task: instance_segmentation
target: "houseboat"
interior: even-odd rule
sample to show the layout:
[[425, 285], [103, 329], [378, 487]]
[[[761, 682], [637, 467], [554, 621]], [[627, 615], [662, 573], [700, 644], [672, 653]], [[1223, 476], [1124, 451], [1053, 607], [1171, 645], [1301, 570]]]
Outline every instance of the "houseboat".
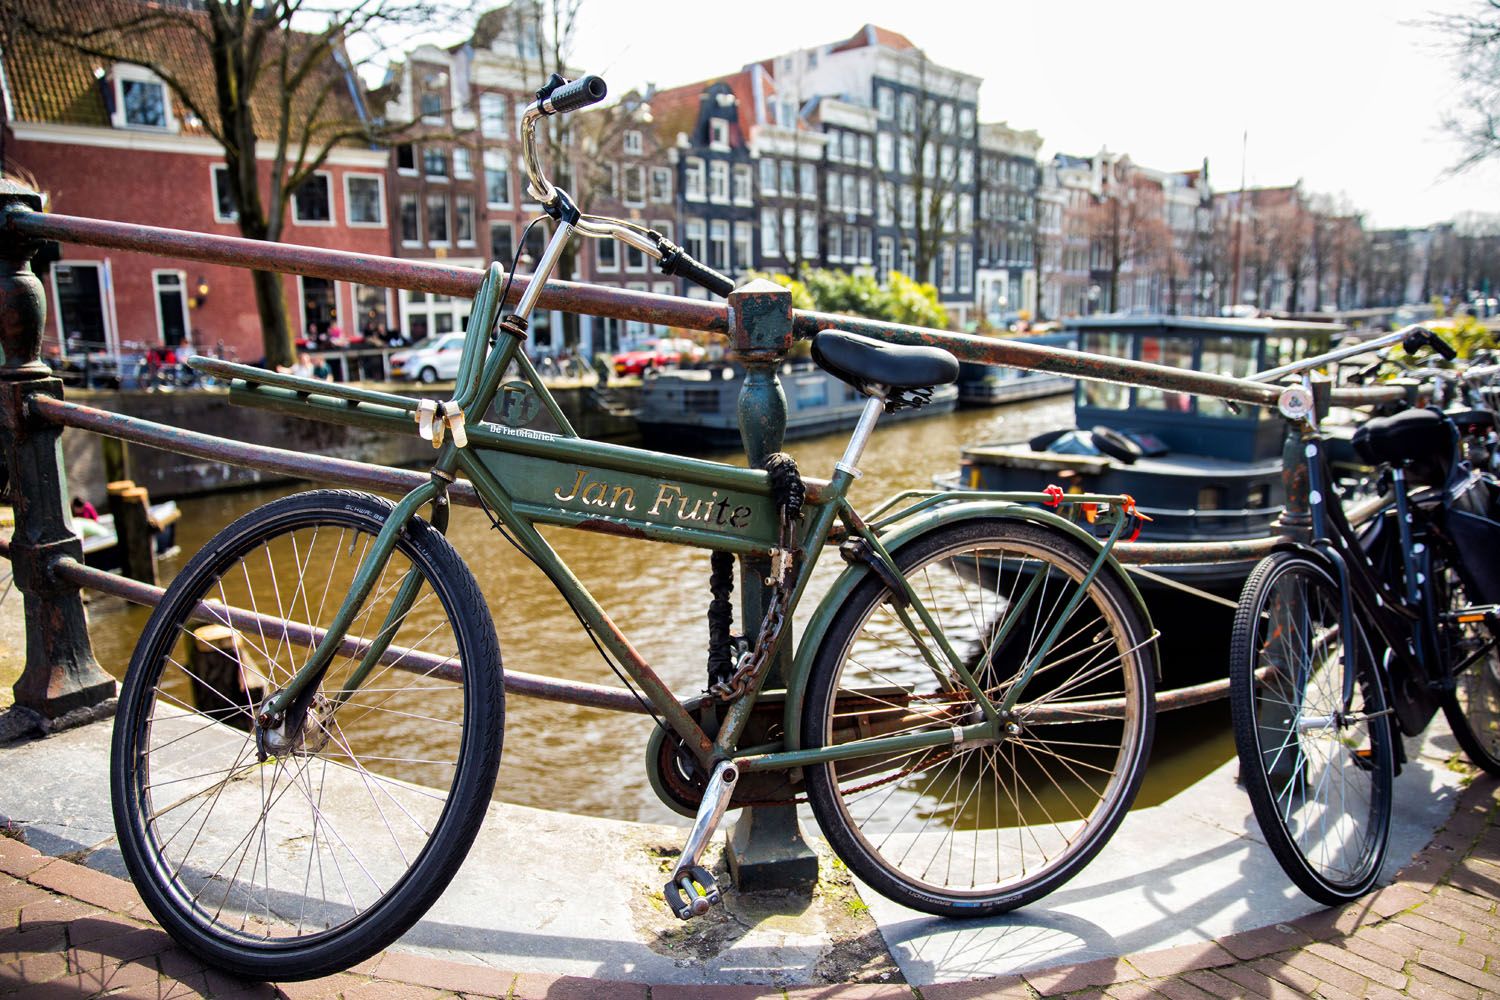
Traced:
[[[990, 406], [1066, 393], [1073, 390], [1075, 380], [1069, 376], [966, 361], [961, 363], [958, 381], [958, 404], [964, 407]], [[1077, 349], [1076, 333], [1063, 331], [1013, 337], [1008, 339], [1037, 345]]]
[[[967, 490], [1035, 491], [1054, 483], [1068, 491], [1131, 495], [1151, 520], [1140, 541], [1166, 543], [1240, 540], [1267, 536], [1285, 501], [1281, 457], [1283, 422], [1271, 409], [1167, 390], [1079, 380], [1075, 388], [1073, 423], [1025, 440], [975, 443], [962, 449], [960, 469], [938, 483]], [[1075, 320], [1066, 325], [1084, 352], [1241, 378], [1327, 349], [1343, 329], [1332, 325], [1267, 320], [1170, 317], [1106, 317]], [[1136, 576], [1162, 634], [1168, 667], [1205, 642], [1227, 644], [1231, 612], [1224, 602], [1235, 600], [1255, 560], [1154, 566]], [[1188, 676], [1222, 676], [1222, 654]], [[1186, 621], [1201, 627], [1170, 629], [1166, 623]]]
[[[646, 446], [669, 451], [699, 451], [739, 449], [742, 445], [738, 419], [738, 403], [746, 372], [740, 365], [719, 364], [708, 367], [660, 371], [642, 381], [636, 419]], [[786, 440], [806, 438], [853, 427], [862, 412], [864, 396], [808, 360], [784, 362], [778, 375], [787, 403]], [[887, 416], [885, 420], [910, 419], [954, 411], [958, 401], [958, 388], [950, 385], [935, 388], [930, 404], [916, 409], [903, 409]]]

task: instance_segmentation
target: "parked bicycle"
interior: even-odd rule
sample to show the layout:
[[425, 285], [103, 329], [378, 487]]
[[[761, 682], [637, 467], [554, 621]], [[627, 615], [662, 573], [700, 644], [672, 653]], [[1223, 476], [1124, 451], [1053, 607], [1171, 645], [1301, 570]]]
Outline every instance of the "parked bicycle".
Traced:
[[[1069, 880], [1099, 851], [1130, 807], [1145, 768], [1154, 722], [1155, 636], [1141, 598], [1110, 554], [1142, 521], [1128, 496], [906, 492], [862, 517], [846, 497], [881, 413], [924, 403], [932, 387], [957, 377], [955, 358], [937, 348], [895, 347], [832, 331], [813, 341], [818, 362], [867, 396], [862, 416], [829, 481], [804, 480], [785, 455], [755, 470], [578, 439], [520, 347], [545, 281], [572, 237], [620, 240], [719, 295], [733, 285], [660, 234], [627, 221], [583, 214], [543, 173], [534, 137], [539, 120], [601, 100], [604, 83], [593, 76], [570, 83], [554, 78], [523, 113], [522, 140], [530, 189], [555, 229], [513, 313], [500, 316], [509, 278], [493, 264], [475, 300], [452, 400], [439, 403], [195, 358], [198, 369], [234, 381], [232, 391], [313, 415], [312, 398], [341, 400], [338, 419], [421, 434], [437, 445], [430, 480], [397, 503], [347, 491], [313, 491], [276, 500], [236, 521], [207, 543], [174, 581], [143, 632], [121, 693], [110, 769], [120, 851], [149, 909], [182, 945], [237, 975], [284, 980], [317, 976], [354, 964], [400, 937], [445, 890], [484, 821], [501, 755], [504, 703], [500, 651], [485, 594], [446, 538], [449, 487], [462, 472], [496, 528], [557, 586], [602, 654], [655, 720], [646, 763], [658, 795], [695, 819], [664, 892], [678, 917], [704, 913], [721, 895], [701, 856], [726, 810], [805, 798], [834, 851], [868, 884], [901, 903], [936, 915], [984, 916], [1027, 904]], [[586, 529], [711, 550], [708, 690], [679, 700], [543, 537], [540, 525]], [[729, 634], [732, 556], [763, 569], [768, 587], [749, 640]], [[789, 625], [824, 550], [833, 543], [847, 563], [793, 649]], [[1084, 513], [1110, 529], [1100, 540], [1063, 515]], [[552, 415], [556, 434], [527, 426], [540, 409]], [[765, 689], [777, 661], [786, 665], [785, 688]], [[513, 361], [523, 377], [501, 385]], [[566, 858], [550, 859], [565, 883]]]
[[1402, 736], [1417, 736], [1441, 707], [1466, 757], [1486, 770], [1500, 775], [1500, 660], [1495, 647], [1500, 580], [1491, 559], [1499, 534], [1494, 481], [1465, 462], [1464, 436], [1493, 433], [1496, 414], [1484, 409], [1447, 414], [1433, 407], [1372, 419], [1355, 433], [1353, 445], [1367, 463], [1382, 466], [1386, 507], [1358, 531], [1350, 525], [1333, 483], [1310, 372], [1331, 360], [1401, 342], [1409, 354], [1427, 345], [1452, 360], [1451, 347], [1421, 327], [1411, 327], [1352, 348], [1332, 352], [1255, 376], [1262, 381], [1300, 374], [1302, 383], [1283, 390], [1278, 409], [1300, 439], [1310, 521], [1304, 536], [1264, 559], [1246, 580], [1236, 613], [1231, 646], [1231, 708], [1242, 777], [1263, 835], [1283, 869], [1303, 893], [1332, 906], [1365, 894], [1379, 877], [1387, 846], [1394, 777], [1405, 759]]

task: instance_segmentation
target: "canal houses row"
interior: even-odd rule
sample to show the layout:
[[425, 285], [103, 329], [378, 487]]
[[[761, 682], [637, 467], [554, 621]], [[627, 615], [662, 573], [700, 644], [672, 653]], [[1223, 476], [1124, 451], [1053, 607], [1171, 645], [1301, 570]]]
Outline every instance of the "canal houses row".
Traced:
[[[698, 83], [659, 89], [616, 79], [609, 104], [559, 122], [548, 140], [548, 161], [584, 207], [624, 215], [656, 228], [737, 279], [753, 271], [792, 273], [805, 264], [884, 276], [893, 270], [935, 285], [955, 327], [970, 330], [1108, 311], [1214, 314], [1232, 297], [1253, 295], [1261, 307], [1349, 303], [1373, 281], [1245, 256], [1243, 282], [1228, 280], [1219, 257], [1229, 226], [1254, 234], [1259, 216], [1311, 211], [1308, 196], [1249, 191], [1244, 198], [1213, 198], [1206, 168], [1161, 172], [1109, 151], [1039, 160], [1040, 132], [981, 120], [980, 77], [934, 63], [909, 37], [866, 24], [845, 38], [776, 55]], [[399, 133], [385, 147], [340, 142], [300, 185], [274, 239], [421, 260], [529, 268], [547, 235], [523, 181], [516, 132], [520, 113], [549, 72], [550, 44], [533, 0], [519, 0], [480, 15], [472, 35], [448, 46], [416, 46], [372, 89], [336, 59], [323, 66], [341, 115]], [[35, 37], [20, 37], [0, 48], [4, 169], [35, 178], [55, 211], [238, 236], [237, 211], [221, 180], [228, 167], [213, 134], [212, 74], [202, 46], [170, 43], [151, 55], [195, 91], [202, 119], [160, 78], [135, 63], [73, 56]], [[48, 280], [48, 336], [53, 344], [218, 346], [251, 360], [261, 353], [252, 279], [227, 269], [67, 246]], [[420, 337], [463, 328], [469, 306], [462, 299], [289, 277], [281, 289], [295, 325], [304, 332]], [[627, 249], [588, 243], [563, 262], [564, 277], [655, 292], [697, 294]], [[619, 351], [662, 331], [643, 325], [543, 313], [533, 339], [543, 353]], [[1125, 204], [1151, 207], [1145, 223], [1169, 264], [1158, 266], [1122, 254], [1116, 239]], [[53, 0], [11, 0], [14, 10], [61, 10]], [[67, 0], [76, 17], [97, 16], [111, 6]], [[272, 188], [266, 141], [259, 166], [263, 191]]]

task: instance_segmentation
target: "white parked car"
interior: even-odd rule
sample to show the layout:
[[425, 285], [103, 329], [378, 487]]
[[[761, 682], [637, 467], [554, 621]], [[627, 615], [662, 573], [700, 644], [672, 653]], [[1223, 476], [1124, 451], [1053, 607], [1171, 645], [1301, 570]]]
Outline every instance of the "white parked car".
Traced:
[[390, 355], [390, 374], [393, 379], [414, 379], [426, 384], [456, 378], [462, 355], [464, 334], [456, 332], [424, 338], [409, 349]]

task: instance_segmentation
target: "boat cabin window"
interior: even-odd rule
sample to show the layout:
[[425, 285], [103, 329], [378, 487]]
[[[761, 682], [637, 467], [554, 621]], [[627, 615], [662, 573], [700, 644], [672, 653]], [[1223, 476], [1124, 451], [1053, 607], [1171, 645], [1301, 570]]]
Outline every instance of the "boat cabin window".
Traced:
[[1222, 509], [1224, 505], [1225, 491], [1222, 486], [1205, 486], [1199, 489], [1196, 505], [1196, 509], [1201, 511], [1216, 510]]
[[[1081, 401], [1084, 405], [1112, 409], [1124, 410], [1130, 406], [1130, 387], [1122, 385], [1088, 380], [1078, 380]], [[1088, 332], [1083, 335], [1081, 348], [1083, 352], [1125, 359], [1132, 358], [1132, 336], [1117, 332]]]
[[[1144, 336], [1141, 340], [1140, 360], [1187, 370], [1193, 369], [1194, 342], [1192, 338], [1176, 337]], [[1140, 387], [1137, 391], [1137, 407], [1147, 409], [1184, 413], [1192, 411], [1193, 400], [1191, 394], [1154, 388]]]
[[1259, 510], [1270, 506], [1270, 485], [1262, 483], [1251, 487], [1248, 493], [1247, 502], [1247, 508], [1254, 510]]
[[1307, 339], [1302, 337], [1282, 336], [1267, 338], [1263, 368], [1268, 369], [1282, 366], [1307, 356], [1311, 353]]
[[[1206, 337], [1202, 340], [1200, 370], [1205, 373], [1244, 378], [1253, 373], [1255, 342], [1251, 338], [1230, 336]], [[1198, 399], [1198, 411], [1201, 415], [1215, 417], [1236, 417], [1224, 400], [1201, 395]], [[1242, 407], [1239, 415], [1248, 417], [1252, 408]]]

